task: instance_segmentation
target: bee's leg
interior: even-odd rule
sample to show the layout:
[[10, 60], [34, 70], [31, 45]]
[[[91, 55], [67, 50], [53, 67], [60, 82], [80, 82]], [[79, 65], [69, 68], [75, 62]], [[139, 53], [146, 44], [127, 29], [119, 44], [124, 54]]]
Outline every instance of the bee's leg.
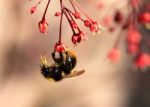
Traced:
[[52, 55], [53, 60], [55, 60], [55, 52], [52, 52], [51, 57]]
[[69, 74], [67, 75], [63, 75], [63, 78], [69, 78], [81, 75], [85, 72], [85, 70], [82, 70], [78, 71], [73, 71]]

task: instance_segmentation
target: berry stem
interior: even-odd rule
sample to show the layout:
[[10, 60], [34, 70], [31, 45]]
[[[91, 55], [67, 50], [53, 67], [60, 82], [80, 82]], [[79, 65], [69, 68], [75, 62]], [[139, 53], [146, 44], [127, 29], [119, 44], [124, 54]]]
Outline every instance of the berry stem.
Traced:
[[40, 4], [43, 0], [40, 0], [36, 5], [36, 7]]
[[75, 34], [75, 30], [73, 28], [71, 24], [70, 19], [66, 12], [66, 9], [64, 13], [67, 19], [72, 30], [73, 34]]
[[[67, 7], [66, 10], [70, 17], [72, 21], [76, 24], [76, 23], [71, 14], [70, 11], [68, 11]], [[78, 32], [79, 31], [80, 32], [81, 31], [77, 25]]]
[[[66, 10], [68, 11], [72, 14], [74, 14], [71, 10], [65, 7]], [[84, 19], [80, 17], [79, 19], [84, 22]]]
[[121, 40], [122, 35], [122, 31], [120, 30], [116, 41], [114, 45], [114, 48], [117, 48], [118, 47]]
[[70, 2], [75, 12], [77, 12], [72, 0], [70, 0]]
[[92, 23], [93, 21], [84, 11], [79, 5], [76, 1], [72, 0], [71, 0], [78, 8]]
[[45, 18], [49, 5], [51, 0], [48, 0], [48, 2], [44, 12], [42, 20], [45, 20]]
[[59, 44], [61, 44], [62, 36], [62, 26], [63, 14], [64, 13], [63, 9], [64, 9], [62, 0], [60, 0], [61, 12], [60, 24], [59, 35]]

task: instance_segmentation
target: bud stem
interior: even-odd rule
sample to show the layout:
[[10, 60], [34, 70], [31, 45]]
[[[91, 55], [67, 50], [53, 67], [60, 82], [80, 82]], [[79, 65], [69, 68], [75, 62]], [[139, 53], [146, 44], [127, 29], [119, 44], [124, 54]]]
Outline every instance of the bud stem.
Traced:
[[42, 20], [45, 20], [45, 18], [49, 5], [51, 0], [48, 0], [48, 2], [44, 12]]

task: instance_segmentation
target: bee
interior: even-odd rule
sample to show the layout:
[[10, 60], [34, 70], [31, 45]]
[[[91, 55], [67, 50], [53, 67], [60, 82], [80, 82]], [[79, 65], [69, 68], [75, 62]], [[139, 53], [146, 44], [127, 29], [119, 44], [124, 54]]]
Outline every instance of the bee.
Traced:
[[52, 53], [52, 57], [54, 61], [55, 62], [50, 65], [48, 63], [46, 58], [46, 54], [44, 57], [41, 57], [41, 63], [40, 68], [41, 66], [41, 72], [44, 77], [49, 80], [59, 81], [65, 78], [68, 78], [78, 76], [84, 73], [85, 71], [86, 70], [76, 71], [75, 70], [73, 71], [74, 67], [75, 68], [77, 62], [77, 58], [75, 54], [71, 51], [69, 50], [64, 51], [66, 52], [59, 52], [59, 53], [55, 51]]

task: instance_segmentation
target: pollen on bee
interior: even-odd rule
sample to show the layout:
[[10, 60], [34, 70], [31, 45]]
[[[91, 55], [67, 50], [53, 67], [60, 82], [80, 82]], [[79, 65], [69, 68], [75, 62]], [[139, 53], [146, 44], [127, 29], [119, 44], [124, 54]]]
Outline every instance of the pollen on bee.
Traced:
[[49, 81], [54, 82], [56, 81], [52, 78], [47, 78]]
[[39, 57], [41, 58], [41, 64], [44, 65], [48, 65], [48, 62], [46, 58], [46, 54], [43, 58], [43, 56]]

